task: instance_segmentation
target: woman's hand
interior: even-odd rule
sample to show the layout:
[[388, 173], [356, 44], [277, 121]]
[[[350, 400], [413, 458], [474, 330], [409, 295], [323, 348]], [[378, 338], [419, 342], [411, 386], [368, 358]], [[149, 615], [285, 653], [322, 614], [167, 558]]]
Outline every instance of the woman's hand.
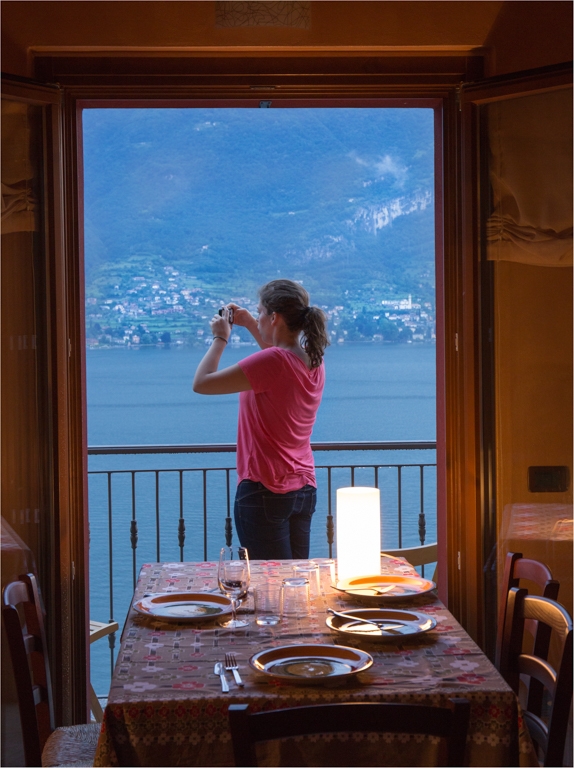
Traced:
[[231, 326], [226, 316], [221, 316], [218, 314], [211, 319], [210, 324], [213, 337], [222, 337], [226, 341], [228, 341], [231, 334]]
[[256, 328], [257, 322], [251, 313], [246, 309], [234, 303], [229, 303], [226, 308], [233, 310], [233, 322], [235, 325], [247, 328], [251, 333], [253, 328]]
[[261, 349], [264, 349], [270, 346], [263, 341], [259, 331], [257, 320], [247, 309], [243, 308], [236, 304], [230, 303], [227, 308], [233, 309], [233, 320], [234, 324], [244, 327], [250, 332]]

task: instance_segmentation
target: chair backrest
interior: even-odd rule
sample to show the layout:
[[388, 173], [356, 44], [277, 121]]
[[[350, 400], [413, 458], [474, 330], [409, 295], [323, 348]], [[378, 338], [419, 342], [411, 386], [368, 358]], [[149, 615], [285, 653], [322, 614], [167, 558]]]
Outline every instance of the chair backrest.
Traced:
[[229, 720], [236, 766], [257, 766], [255, 744], [259, 742], [320, 733], [341, 732], [366, 732], [424, 734], [442, 737], [446, 739], [448, 766], [465, 766], [465, 749], [470, 710], [469, 702], [465, 699], [449, 699], [449, 707], [436, 707], [411, 704], [353, 702], [292, 708], [250, 714], [248, 705], [229, 705]]
[[[514, 587], [509, 590], [506, 627], [501, 662], [501, 672], [511, 687], [518, 693], [520, 675], [530, 677], [530, 687], [535, 680], [549, 693], [548, 710], [542, 720], [543, 710], [542, 697], [533, 704], [529, 695], [524, 717], [532, 737], [544, 755], [544, 766], [561, 766], [568, 729], [573, 687], [573, 660], [572, 619], [564, 607], [549, 598], [529, 595], [527, 590]], [[526, 620], [535, 620], [557, 636], [557, 664], [554, 668], [546, 658], [522, 652], [524, 625]]]
[[[550, 570], [545, 564], [535, 560], [523, 558], [522, 553], [509, 552], [506, 557], [500, 592], [500, 597], [495, 658], [495, 665], [500, 669], [505, 633], [508, 593], [511, 588], [525, 587], [524, 581], [535, 583], [541, 591], [542, 596], [555, 601], [558, 597], [560, 583], [552, 578], [552, 574]], [[543, 658], [547, 658], [551, 633], [548, 627], [538, 625], [537, 622], [531, 621], [526, 626], [526, 630], [533, 638], [533, 654]], [[532, 696], [541, 696], [540, 690], [536, 686], [532, 692]]]
[[[422, 566], [437, 562], [438, 558], [438, 542], [418, 546], [391, 550], [385, 549], [381, 554], [393, 557], [404, 557], [412, 566]], [[436, 569], [432, 579], [436, 581]]]
[[46, 641], [42, 611], [35, 577], [30, 573], [8, 584], [4, 589], [2, 615], [16, 685], [21, 723], [24, 736], [24, 750], [27, 765], [40, 766], [43, 746], [54, 729], [54, 720], [51, 681], [46, 648]]

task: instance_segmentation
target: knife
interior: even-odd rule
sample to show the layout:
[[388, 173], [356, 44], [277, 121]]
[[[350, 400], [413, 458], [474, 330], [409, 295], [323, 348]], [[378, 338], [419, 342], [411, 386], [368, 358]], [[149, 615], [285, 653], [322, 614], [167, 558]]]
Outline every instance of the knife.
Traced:
[[400, 634], [405, 625], [402, 622], [398, 624], [380, 619], [369, 619], [352, 615], [348, 613], [344, 614], [336, 611], [329, 607], [328, 606], [327, 612], [342, 619], [351, 620], [355, 623], [360, 624], [365, 624], [377, 627], [381, 631], [385, 631], [394, 634]]
[[220, 677], [222, 692], [227, 694], [229, 691], [229, 686], [224, 672], [224, 668], [222, 662], [217, 662], [214, 667], [214, 673]]
[[332, 584], [331, 587], [336, 590], [345, 593], [352, 593], [356, 592], [363, 593], [367, 591], [374, 592], [375, 596], [383, 595], [399, 586], [398, 584], [385, 585], [377, 586], [364, 586], [350, 587], [343, 589], [336, 586]]

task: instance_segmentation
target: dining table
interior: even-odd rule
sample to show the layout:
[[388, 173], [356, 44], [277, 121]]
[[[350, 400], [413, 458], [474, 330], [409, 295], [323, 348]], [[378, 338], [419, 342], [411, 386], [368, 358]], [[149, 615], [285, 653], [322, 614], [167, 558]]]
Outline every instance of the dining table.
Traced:
[[[276, 626], [258, 626], [250, 592], [238, 612], [250, 622], [244, 629], [224, 629], [217, 618], [201, 622], [175, 622], [141, 614], [133, 608], [147, 595], [186, 592], [216, 594], [218, 564], [214, 562], [163, 562], [142, 565], [133, 602], [125, 622], [95, 758], [94, 766], [233, 766], [234, 760], [227, 712], [230, 704], [248, 703], [252, 712], [330, 703], [351, 702], [398, 702], [445, 706], [450, 697], [468, 698], [471, 709], [467, 741], [467, 764], [477, 766], [537, 765], [533, 745], [523, 722], [517, 697], [485, 655], [432, 590], [394, 603], [391, 608], [412, 611], [431, 617], [434, 628], [419, 634], [380, 641], [343, 636], [327, 626], [328, 607], [341, 612], [362, 607], [353, 595], [339, 591], [323, 579], [311, 599], [308, 610], [282, 619]], [[258, 745], [259, 765], [423, 766], [436, 764], [439, 739], [422, 735], [341, 732], [293, 738]], [[358, 674], [324, 679], [319, 686], [290, 680], [254, 669], [248, 661], [262, 650], [304, 645], [356, 648], [371, 654], [373, 665]], [[251, 561], [251, 584], [256, 585], [293, 576], [293, 561]], [[213, 666], [230, 652], [235, 655], [244, 685], [239, 687], [230, 671], [226, 673], [230, 692], [224, 693]], [[393, 577], [417, 575], [413, 567], [401, 558], [382, 557], [380, 574]]]

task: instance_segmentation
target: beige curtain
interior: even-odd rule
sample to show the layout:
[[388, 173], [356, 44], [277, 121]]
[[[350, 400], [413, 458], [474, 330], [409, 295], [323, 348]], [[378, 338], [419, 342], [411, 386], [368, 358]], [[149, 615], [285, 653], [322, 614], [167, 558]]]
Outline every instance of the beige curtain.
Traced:
[[489, 105], [488, 109], [490, 149], [491, 153], [490, 177], [493, 197], [493, 211], [487, 222], [487, 254], [491, 261], [510, 261], [539, 266], [572, 266], [572, 203], [572, 96], [570, 88], [556, 91], [507, 100]]
[[22, 103], [2, 99], [2, 157], [1, 210], [2, 234], [17, 232], [36, 231], [38, 227], [37, 216], [38, 209], [33, 187], [33, 164], [30, 155], [30, 147], [32, 143], [30, 139], [31, 130], [29, 111], [34, 108]]

